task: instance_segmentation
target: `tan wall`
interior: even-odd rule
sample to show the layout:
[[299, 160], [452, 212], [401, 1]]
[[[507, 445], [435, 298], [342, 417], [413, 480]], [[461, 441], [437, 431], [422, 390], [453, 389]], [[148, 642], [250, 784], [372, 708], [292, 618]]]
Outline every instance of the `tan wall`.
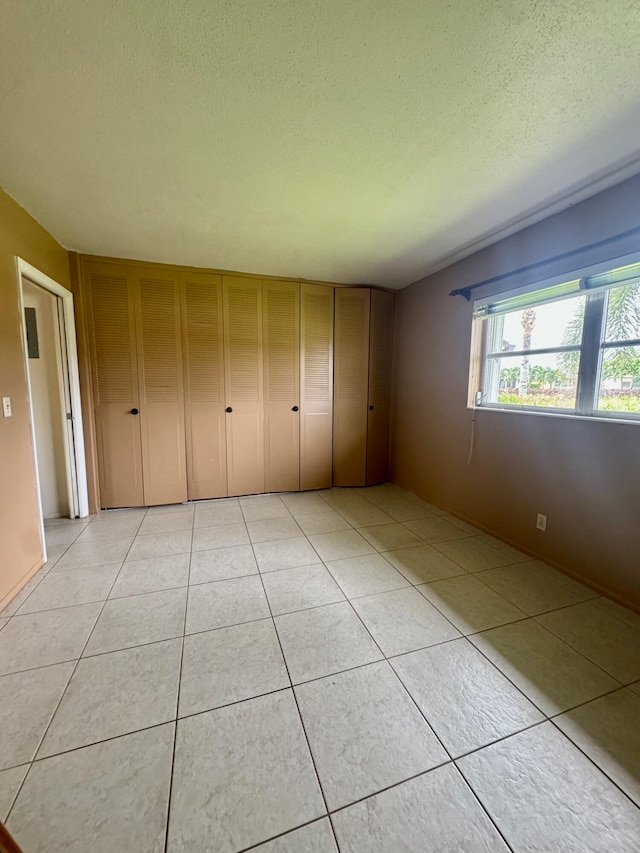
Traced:
[[41, 563], [38, 511], [28, 409], [28, 396], [21, 338], [22, 333], [15, 256], [19, 256], [64, 286], [69, 287], [69, 269], [67, 252], [17, 204], [0, 190], [0, 396], [11, 396], [13, 412], [12, 418], [0, 418], [0, 607]]
[[[399, 292], [396, 307], [395, 387], [392, 461], [394, 482], [565, 568], [566, 571], [640, 608], [640, 426], [481, 410], [476, 413], [475, 451], [468, 466], [472, 411], [466, 408], [467, 397], [472, 303], [448, 295], [450, 291], [607, 238], [640, 226], [640, 176], [540, 223]], [[477, 291], [479, 295], [506, 289], [640, 249], [640, 234], [636, 234]], [[548, 515], [547, 533], [535, 530], [537, 512]]]

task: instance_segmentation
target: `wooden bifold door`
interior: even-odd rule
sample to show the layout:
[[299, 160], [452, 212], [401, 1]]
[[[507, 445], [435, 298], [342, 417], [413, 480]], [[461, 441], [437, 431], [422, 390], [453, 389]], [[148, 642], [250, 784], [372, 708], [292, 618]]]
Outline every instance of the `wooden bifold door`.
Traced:
[[187, 499], [179, 281], [176, 276], [151, 275], [143, 268], [93, 264], [86, 269], [94, 405], [100, 484], [100, 503], [103, 508], [177, 503]]
[[369, 288], [339, 288], [311, 283], [210, 273], [149, 264], [83, 260], [100, 486], [100, 504], [103, 508], [165, 504], [219, 497], [370, 484], [385, 481], [387, 472], [394, 295]]

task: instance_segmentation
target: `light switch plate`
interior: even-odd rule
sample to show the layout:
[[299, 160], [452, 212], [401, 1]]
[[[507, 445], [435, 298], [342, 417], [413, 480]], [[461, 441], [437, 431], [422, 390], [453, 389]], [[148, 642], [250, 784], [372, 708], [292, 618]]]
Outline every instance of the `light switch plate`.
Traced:
[[3, 417], [12, 417], [11, 399], [10, 397], [3, 397], [2, 400]]

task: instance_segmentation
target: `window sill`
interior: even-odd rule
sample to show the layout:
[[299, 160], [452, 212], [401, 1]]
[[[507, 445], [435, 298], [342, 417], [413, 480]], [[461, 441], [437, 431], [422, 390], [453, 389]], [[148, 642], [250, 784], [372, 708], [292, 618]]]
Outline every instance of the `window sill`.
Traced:
[[479, 406], [467, 406], [467, 410], [514, 414], [523, 415], [532, 415], [552, 418], [585, 421], [596, 423], [640, 425], [640, 417], [626, 416], [625, 412], [619, 416], [609, 413], [601, 415], [583, 415], [564, 410], [539, 409], [511, 406], [485, 405]]

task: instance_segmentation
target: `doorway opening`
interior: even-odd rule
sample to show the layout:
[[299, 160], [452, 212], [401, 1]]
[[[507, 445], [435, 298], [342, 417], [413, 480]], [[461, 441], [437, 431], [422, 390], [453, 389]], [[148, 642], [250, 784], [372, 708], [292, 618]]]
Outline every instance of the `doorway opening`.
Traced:
[[18, 259], [19, 288], [24, 337], [25, 368], [28, 382], [33, 453], [40, 510], [40, 523], [43, 555], [46, 560], [44, 522], [49, 519], [84, 517], [88, 515], [88, 503], [76, 343], [72, 293], [24, 261]]

